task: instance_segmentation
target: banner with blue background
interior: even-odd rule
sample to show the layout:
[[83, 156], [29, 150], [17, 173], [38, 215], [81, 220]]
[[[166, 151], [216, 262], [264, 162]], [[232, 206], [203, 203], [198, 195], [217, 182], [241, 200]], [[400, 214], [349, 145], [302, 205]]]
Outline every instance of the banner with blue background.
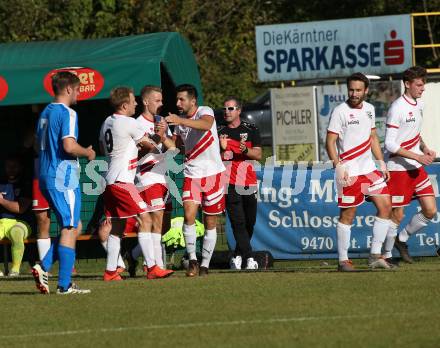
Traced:
[[[257, 171], [259, 189], [257, 219], [252, 240], [252, 246], [254, 250], [267, 250], [271, 252], [275, 259], [302, 259], [337, 258], [336, 225], [338, 221], [339, 211], [337, 204], [337, 194], [334, 182], [334, 171], [329, 164], [318, 164], [310, 167], [300, 165], [278, 167], [266, 166]], [[371, 244], [372, 230], [376, 210], [373, 204], [368, 201], [358, 207], [356, 218], [352, 226], [351, 245], [348, 255], [352, 258], [368, 256]], [[437, 215], [429, 225], [412, 236], [408, 242], [409, 250], [412, 256], [434, 256], [440, 244], [438, 227], [440, 216], [438, 212]], [[434, 164], [426, 168], [432, 182], [438, 205], [439, 201], [438, 183], [440, 172], [440, 164]], [[414, 200], [405, 210], [405, 217], [398, 230], [404, 227], [419, 208], [418, 200]], [[236, 247], [229, 220], [226, 224], [227, 241], [231, 249]]]

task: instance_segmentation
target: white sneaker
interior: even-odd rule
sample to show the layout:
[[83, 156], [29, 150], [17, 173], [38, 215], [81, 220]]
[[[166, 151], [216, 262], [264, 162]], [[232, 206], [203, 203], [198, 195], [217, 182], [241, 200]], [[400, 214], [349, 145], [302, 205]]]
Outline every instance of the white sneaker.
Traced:
[[246, 270], [257, 270], [258, 268], [258, 263], [251, 257], [252, 258], [248, 258], [247, 261]]
[[381, 255], [378, 255], [370, 254], [368, 261], [368, 266], [372, 269], [380, 268], [385, 269], [390, 269], [391, 267], [384, 258], [381, 257]]
[[37, 289], [43, 294], [49, 294], [48, 276], [48, 272], [44, 271], [39, 264], [36, 264], [32, 269], [32, 274], [34, 278], [36, 285]]
[[233, 257], [231, 258], [230, 263], [230, 268], [233, 270], [241, 270], [242, 264], [242, 257], [238, 255], [239, 256]]
[[75, 283], [71, 283], [71, 284], [67, 290], [62, 290], [62, 289], [58, 287], [57, 291], [57, 295], [61, 295], [78, 294], [86, 294], [91, 293], [91, 290], [87, 289], [80, 289]]
[[8, 277], [19, 277], [20, 273], [19, 275], [19, 272], [17, 272], [11, 271], [10, 273], [9, 271]]
[[4, 274], [1, 270], [0, 273], [0, 277], [4, 277]]

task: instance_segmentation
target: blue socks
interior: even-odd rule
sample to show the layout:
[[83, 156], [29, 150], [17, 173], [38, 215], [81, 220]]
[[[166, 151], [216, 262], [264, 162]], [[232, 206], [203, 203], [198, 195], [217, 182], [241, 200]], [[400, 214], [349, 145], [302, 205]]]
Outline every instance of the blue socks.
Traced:
[[59, 271], [58, 286], [62, 288], [63, 290], [67, 290], [71, 282], [71, 277], [72, 269], [74, 265], [75, 261], [75, 249], [61, 245], [58, 246], [59, 262]]

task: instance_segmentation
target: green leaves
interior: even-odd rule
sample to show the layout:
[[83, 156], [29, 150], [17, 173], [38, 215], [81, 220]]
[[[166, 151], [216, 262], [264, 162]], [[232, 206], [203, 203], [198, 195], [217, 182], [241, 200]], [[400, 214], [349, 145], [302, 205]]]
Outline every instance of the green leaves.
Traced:
[[[364, 3], [347, 0], [339, 0], [337, 4], [331, 1], [307, 0], [218, 0], [214, 1], [198, 0], [24, 0], [16, 1], [0, 0], [0, 42], [8, 42], [97, 38], [113, 37], [165, 31], [178, 31], [187, 38], [192, 46], [200, 69], [206, 104], [216, 107], [220, 106], [225, 95], [235, 94], [244, 100], [248, 100], [270, 85], [257, 82], [255, 42], [255, 29], [256, 25], [384, 15], [425, 11], [422, 2], [415, 2], [396, 0], [373, 0]], [[438, 59], [433, 58], [431, 50], [422, 50], [417, 56], [417, 64], [439, 65]], [[434, 40], [440, 41], [439, 18], [430, 17]], [[426, 23], [423, 19], [416, 27], [416, 39], [427, 38]], [[433, 11], [440, 7], [440, 0], [429, 0], [427, 11]]]

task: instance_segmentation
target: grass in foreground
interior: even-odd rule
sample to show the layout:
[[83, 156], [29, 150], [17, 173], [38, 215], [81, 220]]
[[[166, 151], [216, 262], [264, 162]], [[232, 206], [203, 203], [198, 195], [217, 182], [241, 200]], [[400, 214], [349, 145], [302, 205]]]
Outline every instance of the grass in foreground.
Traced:
[[[79, 262], [78, 270], [84, 276], [76, 280], [83, 288], [92, 288], [92, 294], [72, 296], [42, 295], [37, 293], [32, 279], [28, 277], [18, 280], [0, 280], [0, 307], [3, 325], [0, 334], [0, 347], [51, 347], [66, 346], [109, 347], [166, 347], [173, 346], [212, 347], [216, 346], [271, 347], [313, 346], [328, 347], [438, 347], [440, 339], [440, 303], [438, 299], [440, 284], [440, 259], [429, 258], [412, 265], [404, 265], [397, 271], [367, 271], [350, 274], [335, 273], [335, 262], [322, 266], [320, 261], [277, 263], [275, 271], [251, 273], [224, 271], [213, 272], [206, 278], [187, 279], [181, 271], [170, 279], [149, 281], [140, 277], [122, 282], [108, 283], [101, 281], [103, 262]], [[51, 282], [52, 291], [57, 285], [54, 278]], [[366, 260], [359, 260], [358, 264], [364, 265]]]

